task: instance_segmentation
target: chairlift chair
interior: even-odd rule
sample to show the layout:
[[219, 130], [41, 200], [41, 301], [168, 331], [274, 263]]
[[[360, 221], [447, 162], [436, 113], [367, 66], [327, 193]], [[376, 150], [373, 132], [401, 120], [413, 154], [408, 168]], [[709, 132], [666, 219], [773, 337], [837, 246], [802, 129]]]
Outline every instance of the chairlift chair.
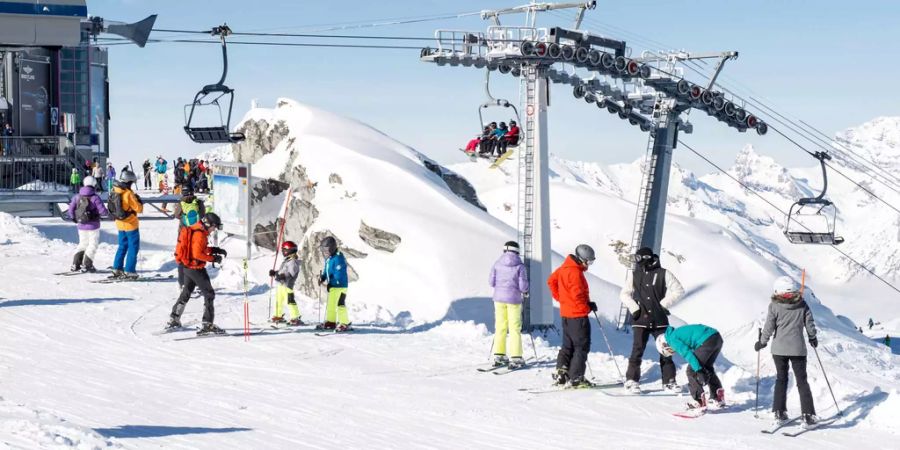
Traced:
[[827, 176], [825, 160], [830, 160], [831, 156], [824, 152], [817, 152], [813, 155], [821, 164], [823, 176], [823, 189], [817, 197], [807, 198], [802, 198], [793, 204], [789, 210], [784, 230], [784, 234], [789, 241], [794, 244], [815, 244], [838, 245], [844, 242], [844, 237], [835, 236], [836, 216], [836, 208], [832, 202], [824, 198], [827, 188]]
[[[235, 143], [243, 141], [245, 137], [243, 133], [230, 131], [230, 123], [233, 105], [233, 89], [224, 84], [228, 68], [226, 37], [232, 33], [228, 25], [223, 25], [212, 28], [211, 35], [220, 37], [222, 43], [223, 65], [223, 71], [220, 79], [217, 83], [204, 86], [195, 96], [192, 103], [184, 106], [185, 116], [185, 124], [184, 129], [192, 141], [199, 143]], [[218, 110], [219, 122], [218, 126], [195, 126], [195, 113], [199, 108], [214, 107]], [[222, 104], [227, 96], [227, 113], [223, 119], [222, 110]]]
[[[521, 130], [522, 124], [517, 108], [511, 103], [508, 100], [495, 98], [490, 94], [489, 86], [490, 70], [486, 71], [485, 87], [486, 101], [478, 107], [479, 127], [479, 131], [489, 123], [485, 121], [483, 111], [492, 107], [496, 107], [511, 108], [515, 117], [515, 121]], [[518, 141], [516, 145], [510, 145], [510, 147], [518, 147]], [[520, 134], [519, 143], [522, 138]]]

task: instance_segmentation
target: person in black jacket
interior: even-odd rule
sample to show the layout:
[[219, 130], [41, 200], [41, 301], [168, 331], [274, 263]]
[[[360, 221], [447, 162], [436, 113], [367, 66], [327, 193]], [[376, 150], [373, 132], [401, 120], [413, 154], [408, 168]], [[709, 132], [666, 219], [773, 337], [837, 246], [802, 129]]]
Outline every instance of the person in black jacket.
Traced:
[[[661, 267], [659, 257], [650, 248], [644, 247], [635, 253], [635, 268], [628, 275], [620, 293], [620, 300], [628, 309], [632, 316], [633, 346], [626, 375], [625, 388], [633, 393], [640, 393], [640, 367], [649, 337], [655, 338], [667, 330], [669, 309], [684, 296], [684, 290], [681, 284], [672, 273]], [[679, 389], [675, 381], [676, 370], [671, 357], [660, 355], [660, 364], [663, 384], [666, 389], [673, 390]]]

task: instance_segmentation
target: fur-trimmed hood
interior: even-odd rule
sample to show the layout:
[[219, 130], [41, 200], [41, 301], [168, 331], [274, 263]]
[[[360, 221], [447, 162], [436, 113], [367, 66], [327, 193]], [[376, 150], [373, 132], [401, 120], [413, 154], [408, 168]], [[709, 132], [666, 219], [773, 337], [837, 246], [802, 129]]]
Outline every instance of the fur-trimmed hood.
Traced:
[[793, 294], [788, 296], [778, 295], [774, 295], [771, 297], [771, 301], [776, 304], [784, 305], [788, 309], [795, 309], [806, 305], [803, 299], [802, 294], [798, 293]]

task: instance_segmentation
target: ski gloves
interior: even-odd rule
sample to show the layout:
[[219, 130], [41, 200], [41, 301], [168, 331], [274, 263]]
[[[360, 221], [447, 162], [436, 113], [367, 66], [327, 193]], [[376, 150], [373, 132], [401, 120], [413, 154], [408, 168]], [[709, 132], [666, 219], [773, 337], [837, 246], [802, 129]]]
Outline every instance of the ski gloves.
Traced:
[[635, 321], [639, 320], [641, 315], [641, 313], [640, 309], [631, 314], [632, 320]]
[[285, 280], [285, 276], [281, 274], [279, 274], [279, 272], [275, 270], [270, 270], [269, 272], [269, 276], [275, 278], [275, 280], [280, 282]]
[[216, 247], [210, 247], [209, 250], [213, 258], [213, 262], [217, 264], [221, 263], [224, 257], [227, 257], [227, 252], [223, 249]]
[[760, 342], [755, 342], [754, 344], [754, 348], [756, 352], [759, 352], [761, 349], [766, 347], [767, 345]]
[[818, 341], [816, 337], [813, 337], [809, 339], [809, 343], [813, 348], [817, 348], [818, 344]]
[[591, 312], [597, 312], [598, 308], [596, 302], [590, 301], [588, 302], [588, 306]]

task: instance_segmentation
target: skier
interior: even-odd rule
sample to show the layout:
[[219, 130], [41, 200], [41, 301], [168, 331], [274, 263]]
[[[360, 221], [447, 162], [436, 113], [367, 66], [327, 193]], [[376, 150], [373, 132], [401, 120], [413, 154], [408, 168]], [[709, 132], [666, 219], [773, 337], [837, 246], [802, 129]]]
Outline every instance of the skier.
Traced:
[[164, 190], [167, 191], [167, 187], [165, 190], [166, 182], [167, 162], [162, 156], [158, 156], [155, 168], [157, 174], [159, 191], [160, 193], [164, 193]]
[[83, 186], [78, 193], [72, 198], [67, 212], [69, 219], [77, 223], [79, 242], [70, 271], [97, 272], [93, 262], [99, 244], [100, 230], [100, 216], [108, 216], [109, 212], [95, 191], [96, 179], [90, 175], [83, 179]]
[[143, 204], [139, 196], [131, 190], [131, 186], [136, 180], [136, 175], [130, 171], [124, 171], [121, 175], [121, 180], [111, 189], [108, 201], [108, 209], [111, 215], [115, 218], [118, 231], [118, 246], [113, 265], [113, 275], [109, 278], [132, 279], [137, 279], [136, 267], [137, 257], [140, 247], [139, 221], [136, 215], [143, 212]]
[[204, 309], [201, 328], [197, 331], [197, 335], [205, 335], [210, 333], [221, 334], [226, 332], [214, 324], [214, 306], [215, 292], [211, 284], [210, 279], [205, 267], [208, 262], [221, 263], [227, 252], [220, 248], [208, 246], [208, 237], [210, 232], [221, 227], [221, 220], [215, 213], [209, 213], [197, 223], [189, 227], [185, 227], [180, 230], [178, 243], [175, 250], [175, 259], [185, 267], [184, 272], [185, 280], [184, 285], [178, 298], [172, 309], [166, 329], [176, 329], [182, 327], [180, 319], [194, 289], [198, 288], [204, 298]]
[[321, 241], [320, 246], [326, 258], [323, 270], [319, 278], [319, 285], [326, 284], [328, 293], [325, 322], [317, 326], [317, 329], [332, 329], [336, 332], [345, 332], [351, 330], [346, 305], [346, 296], [348, 284], [347, 265], [344, 255], [339, 251], [335, 238], [331, 236], [327, 236]]
[[[104, 180], [103, 178], [105, 173], [102, 168], [100, 164], [95, 160], [92, 167], [90, 174], [95, 178], [96, 182], [96, 188], [100, 191], [104, 191]], [[110, 191], [107, 188], [106, 191]]]
[[116, 178], [116, 172], [112, 164], [108, 162], [106, 171], [105, 176], [107, 183], [107, 190], [112, 193]]
[[298, 257], [298, 247], [296, 243], [292, 241], [285, 241], [281, 246], [281, 251], [284, 258], [281, 267], [277, 270], [269, 270], [269, 276], [274, 278], [278, 283], [276, 294], [275, 314], [270, 321], [274, 323], [283, 323], [285, 320], [282, 312], [285, 304], [287, 304], [290, 319], [286, 322], [292, 326], [297, 326], [304, 325], [298, 307], [296, 303], [293, 289], [300, 272], [300, 263]]
[[[519, 255], [519, 244], [514, 241], [509, 241], [504, 244], [504, 252], [491, 268], [489, 283], [494, 290], [493, 296], [495, 316], [495, 332], [493, 344], [494, 366], [502, 366], [506, 365], [513, 370], [523, 367], [525, 363], [522, 357], [522, 345], [521, 336], [523, 295], [527, 295], [529, 286], [526, 269]], [[506, 355], [507, 331], [509, 335], [510, 345], [509, 360]]]
[[809, 307], [803, 299], [802, 288], [791, 277], [782, 276], [775, 281], [765, 324], [759, 342], [754, 343], [754, 349], [758, 352], [767, 346], [769, 338], [773, 338], [771, 351], [777, 373], [774, 393], [773, 410], [776, 421], [783, 422], [788, 420], [786, 409], [786, 395], [788, 380], [788, 365], [793, 368], [797, 388], [800, 395], [801, 411], [804, 426], [814, 426], [817, 421], [813, 399], [807, 379], [807, 351], [802, 334], [805, 327], [809, 344], [814, 348], [818, 346], [816, 329], [813, 316]]
[[[683, 297], [684, 289], [675, 276], [669, 271], [661, 267], [659, 257], [649, 247], [644, 247], [635, 252], [635, 269], [628, 273], [623, 287], [620, 293], [620, 300], [628, 309], [632, 315], [633, 345], [626, 375], [625, 389], [633, 393], [640, 394], [640, 379], [642, 358], [651, 334], [655, 338], [664, 333], [668, 324], [669, 309]], [[665, 389], [674, 391], [679, 389], [676, 382], [676, 369], [671, 357], [660, 355], [661, 380]]]
[[142, 165], [144, 184], [144, 190], [152, 190], [152, 175], [151, 177], [152, 169], [152, 165], [150, 162], [149, 158], [146, 158]]
[[[186, 226], [191, 226], [197, 223], [206, 213], [206, 209], [203, 201], [195, 196], [189, 186], [186, 186], [181, 189], [182, 197], [180, 202], [176, 204], [172, 215], [177, 219], [179, 223], [178, 227], [179, 235], [182, 228]], [[179, 288], [183, 287], [184, 283], [183, 266], [178, 263], [178, 280]]]
[[506, 151], [506, 147], [504, 144], [504, 139], [509, 130], [505, 122], [500, 122], [499, 126], [494, 130], [493, 134], [494, 144], [494, 148], [496, 151], [496, 157], [500, 157]]
[[884, 339], [884, 344], [890, 348], [891, 348], [891, 337], [888, 335], [886, 335]]
[[584, 273], [595, 260], [595, 252], [589, 245], [581, 244], [576, 247], [575, 254], [569, 254], [564, 263], [551, 274], [547, 281], [552, 297], [559, 303], [563, 334], [562, 346], [558, 354], [555, 378], [556, 384], [563, 385], [569, 382], [572, 388], [587, 388], [593, 385], [584, 378], [587, 359], [590, 348], [590, 322], [587, 315], [597, 310], [596, 302], [590, 301], [589, 288]]
[[70, 177], [70, 189], [72, 193], [77, 192], [79, 187], [82, 183], [82, 178], [80, 173], [77, 168], [73, 168]]
[[688, 408], [705, 408], [707, 404], [705, 393], [703, 388], [708, 385], [710, 394], [715, 404], [720, 407], [724, 406], [724, 390], [720, 381], [715, 372], [714, 363], [720, 352], [723, 344], [723, 339], [717, 330], [702, 324], [680, 326], [679, 328], [667, 327], [664, 334], [659, 334], [656, 338], [657, 349], [660, 354], [670, 357], [676, 352], [688, 362], [686, 372], [693, 401], [688, 404]]
[[874, 322], [872, 318], [869, 318], [868, 323], [868, 328], [870, 331], [873, 327], [874, 326]]

